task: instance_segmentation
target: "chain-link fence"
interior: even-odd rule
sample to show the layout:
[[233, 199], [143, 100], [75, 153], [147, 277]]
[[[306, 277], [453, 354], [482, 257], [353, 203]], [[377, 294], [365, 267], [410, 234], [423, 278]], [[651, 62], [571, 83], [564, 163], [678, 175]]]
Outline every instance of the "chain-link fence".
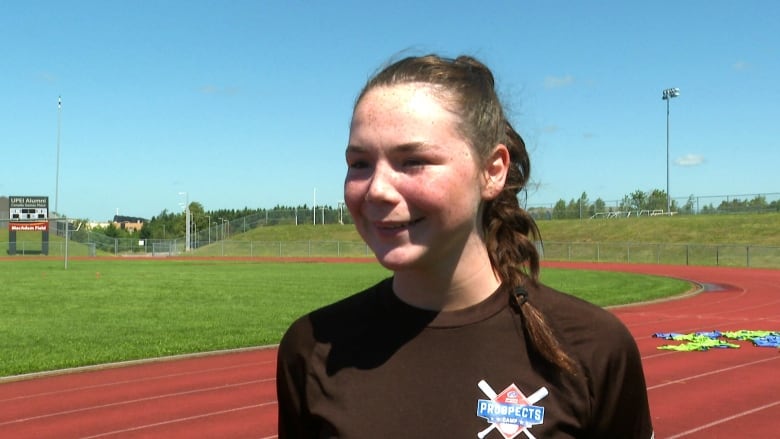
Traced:
[[544, 260], [552, 260], [593, 262], [643, 263], [656, 264], [742, 267], [767, 268], [780, 268], [780, 247], [753, 245], [679, 244], [625, 243], [583, 243], [545, 242], [540, 248]]
[[315, 209], [309, 208], [278, 208], [245, 215], [239, 218], [230, 220], [212, 215], [200, 214], [193, 214], [193, 224], [200, 224], [200, 230], [194, 230], [192, 234], [197, 235], [197, 240], [208, 241], [209, 236], [215, 240], [230, 236], [231, 234], [242, 233], [259, 226], [288, 225], [296, 225], [311, 224], [315, 225], [328, 224], [354, 224], [348, 211], [342, 203], [336, 208], [327, 205]]

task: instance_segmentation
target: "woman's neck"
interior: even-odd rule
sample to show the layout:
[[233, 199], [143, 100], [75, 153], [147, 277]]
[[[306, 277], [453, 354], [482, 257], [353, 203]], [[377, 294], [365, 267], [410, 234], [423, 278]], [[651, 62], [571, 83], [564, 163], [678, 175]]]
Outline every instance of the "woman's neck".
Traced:
[[394, 292], [403, 302], [416, 307], [425, 309], [447, 311], [462, 309], [480, 303], [488, 297], [497, 289], [501, 282], [500, 277], [493, 268], [486, 251], [474, 253], [467, 258], [461, 258], [451, 267], [427, 267], [423, 269], [416, 269], [400, 270], [395, 272], [393, 283]]

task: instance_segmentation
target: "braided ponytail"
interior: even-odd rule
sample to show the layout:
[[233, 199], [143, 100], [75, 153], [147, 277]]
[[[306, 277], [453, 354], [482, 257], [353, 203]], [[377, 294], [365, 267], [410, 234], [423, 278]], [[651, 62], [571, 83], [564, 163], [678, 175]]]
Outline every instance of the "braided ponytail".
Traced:
[[530, 170], [530, 163], [523, 140], [509, 122], [505, 121], [505, 144], [510, 152], [510, 167], [503, 190], [496, 198], [485, 203], [483, 211], [483, 224], [489, 256], [504, 282], [504, 288], [508, 289], [513, 306], [523, 317], [524, 331], [531, 342], [531, 347], [548, 362], [571, 374], [576, 374], [578, 369], [576, 363], [563, 349], [539, 310], [528, 299], [528, 295], [523, 286], [528, 283], [534, 285], [538, 283], [539, 257], [535, 244], [531, 241], [532, 237], [540, 237], [539, 231], [532, 217], [519, 205], [517, 194], [526, 184]]

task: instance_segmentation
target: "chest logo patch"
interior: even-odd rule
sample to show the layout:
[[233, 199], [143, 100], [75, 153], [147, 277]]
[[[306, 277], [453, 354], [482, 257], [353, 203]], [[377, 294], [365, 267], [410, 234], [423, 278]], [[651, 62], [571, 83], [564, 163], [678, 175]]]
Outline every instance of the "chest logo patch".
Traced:
[[500, 393], [496, 393], [485, 380], [478, 382], [478, 386], [489, 399], [479, 399], [477, 403], [477, 416], [486, 419], [490, 426], [476, 434], [479, 439], [485, 438], [489, 433], [495, 429], [506, 439], [512, 439], [524, 432], [528, 439], [536, 439], [529, 430], [534, 425], [542, 424], [544, 420], [544, 407], [534, 405], [548, 395], [548, 391], [544, 386], [531, 395], [525, 396], [514, 383], [509, 386]]

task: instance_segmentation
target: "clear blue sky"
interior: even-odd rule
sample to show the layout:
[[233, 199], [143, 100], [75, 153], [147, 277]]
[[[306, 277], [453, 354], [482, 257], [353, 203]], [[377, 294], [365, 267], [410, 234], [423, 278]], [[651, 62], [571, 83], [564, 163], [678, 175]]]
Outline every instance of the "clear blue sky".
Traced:
[[[671, 196], [780, 193], [780, 2], [775, 0], [597, 1], [304, 1], [297, 0], [165, 1], [7, 1], [0, 10], [0, 146], [0, 195], [45, 195], [66, 215], [104, 222], [116, 213], [149, 218], [164, 210], [179, 211], [185, 199], [202, 203], [206, 210], [314, 203], [333, 206], [343, 199], [344, 154], [353, 99], [369, 75], [394, 55], [434, 52], [449, 56], [472, 53], [492, 67], [516, 128], [524, 136], [531, 152], [534, 185], [528, 200], [533, 205], [577, 198], [585, 191], [591, 199], [616, 200], [636, 190], [666, 189], [666, 103], [660, 98], [664, 88], [679, 87], [682, 95], [671, 101]], [[60, 130], [59, 195], [55, 201], [58, 125]], [[61, 120], [58, 124], [57, 96], [62, 96]]]

